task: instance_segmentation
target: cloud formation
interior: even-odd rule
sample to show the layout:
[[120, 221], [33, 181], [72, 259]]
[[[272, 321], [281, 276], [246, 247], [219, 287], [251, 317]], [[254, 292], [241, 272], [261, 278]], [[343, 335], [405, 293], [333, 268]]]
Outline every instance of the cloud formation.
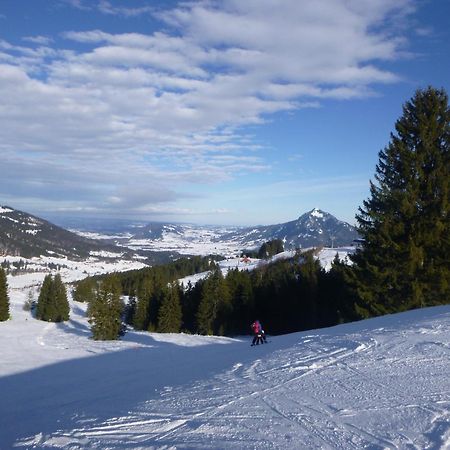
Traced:
[[[270, 170], [270, 163], [262, 159], [261, 146], [246, 130], [246, 126], [262, 124], [276, 113], [307, 107], [317, 107], [323, 99], [353, 99], [373, 95], [377, 84], [398, 82], [398, 75], [386, 69], [384, 62], [396, 60], [404, 50], [405, 42], [400, 24], [412, 10], [412, 0], [320, 0], [236, 0], [187, 2], [171, 10], [157, 10], [147, 5], [137, 8], [117, 7], [110, 1], [89, 2], [66, 0], [77, 9], [95, 8], [100, 13], [130, 18], [151, 13], [164, 24], [164, 30], [150, 34], [116, 33], [107, 30], [67, 31], [62, 35], [64, 46], [54, 44], [52, 37], [24, 35], [22, 46], [12, 45], [7, 39], [0, 41], [0, 149], [3, 175], [1, 191], [14, 189], [18, 197], [43, 199], [53, 189], [51, 197], [62, 208], [80, 208], [102, 211], [119, 207], [131, 213], [154, 213], [157, 208], [177, 210], [176, 199], [189, 197], [189, 184], [224, 182], [242, 174]], [[55, 187], [62, 179], [70, 189]]]

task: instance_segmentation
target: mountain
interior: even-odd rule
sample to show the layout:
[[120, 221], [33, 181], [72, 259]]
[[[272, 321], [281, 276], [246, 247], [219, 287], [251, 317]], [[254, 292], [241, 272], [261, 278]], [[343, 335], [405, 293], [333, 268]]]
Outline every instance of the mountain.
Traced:
[[174, 257], [181, 254], [192, 255], [220, 254], [226, 256], [234, 255], [245, 249], [252, 249], [260, 247], [264, 242], [276, 239], [280, 239], [284, 241], [286, 249], [291, 249], [326, 246], [331, 247], [348, 246], [359, 237], [354, 226], [339, 220], [329, 213], [317, 209], [313, 209], [296, 220], [285, 223], [274, 225], [250, 227], [222, 226], [204, 226], [189, 224], [158, 223], [154, 222], [145, 224], [136, 222], [122, 223], [120, 228], [111, 229], [109, 223], [99, 223], [95, 229], [87, 227], [91, 232], [76, 231], [82, 235], [92, 237], [102, 237], [121, 246], [130, 248], [135, 251], [148, 252], [167, 252]]
[[260, 246], [262, 243], [276, 239], [282, 239], [286, 249], [314, 247], [324, 246], [333, 247], [351, 245], [354, 239], [359, 237], [355, 227], [345, 222], [339, 220], [332, 215], [316, 208], [302, 215], [296, 220], [285, 223], [274, 225], [253, 227], [241, 229], [225, 235], [221, 236], [220, 240], [225, 241], [229, 240], [238, 241], [246, 248], [252, 248]]
[[26, 258], [43, 255], [44, 256], [63, 256], [74, 259], [85, 258], [89, 256], [91, 251], [100, 251], [105, 250], [118, 252], [119, 251], [123, 253], [123, 249], [120, 250], [115, 246], [83, 237], [55, 225], [45, 220], [15, 209], [5, 206], [0, 206], [0, 254], [5, 254], [25, 257]]

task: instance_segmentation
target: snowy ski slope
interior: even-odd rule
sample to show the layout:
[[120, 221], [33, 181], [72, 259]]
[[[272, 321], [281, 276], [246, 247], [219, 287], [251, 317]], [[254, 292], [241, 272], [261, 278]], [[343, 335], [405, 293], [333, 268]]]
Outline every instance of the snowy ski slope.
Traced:
[[[444, 449], [450, 446], [450, 306], [430, 308], [324, 329], [273, 337], [270, 344], [250, 347], [250, 337], [229, 338], [129, 332], [123, 340], [115, 342], [95, 342], [91, 340], [83, 305], [72, 303], [71, 320], [64, 324], [52, 324], [36, 321], [20, 308], [28, 295], [21, 282], [9, 279], [13, 319], [0, 324], [0, 449], [47, 448], [82, 449]], [[264, 326], [270, 333], [270, 323]]]

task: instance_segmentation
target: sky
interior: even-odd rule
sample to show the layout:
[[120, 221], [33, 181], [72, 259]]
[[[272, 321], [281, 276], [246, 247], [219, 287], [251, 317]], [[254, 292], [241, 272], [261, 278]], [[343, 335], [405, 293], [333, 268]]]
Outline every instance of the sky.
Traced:
[[202, 1], [110, 0], [0, 0], [0, 203], [47, 218], [76, 217], [234, 225], [265, 225], [291, 221], [315, 206], [353, 224], [361, 203], [369, 196], [369, 179], [373, 179], [379, 151], [387, 145], [403, 105], [417, 90], [430, 85], [450, 91], [450, 0], [208, 0]]

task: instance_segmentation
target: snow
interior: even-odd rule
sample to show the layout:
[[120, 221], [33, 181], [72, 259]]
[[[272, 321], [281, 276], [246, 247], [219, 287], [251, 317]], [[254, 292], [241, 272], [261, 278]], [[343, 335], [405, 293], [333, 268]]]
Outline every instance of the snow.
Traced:
[[[92, 341], [85, 315], [85, 305], [71, 302], [71, 320], [63, 325], [36, 321], [21, 308], [29, 294], [38, 297], [32, 274], [26, 276], [9, 278], [12, 320], [0, 323], [0, 448], [125, 449], [362, 449], [442, 449], [450, 447], [450, 305], [419, 310], [323, 329], [272, 337], [269, 344], [250, 348], [250, 337], [231, 338], [195, 336], [183, 334], [159, 334], [129, 331], [121, 341], [98, 342]], [[266, 331], [270, 334], [270, 323], [264, 323]]]
[[[10, 286], [16, 289], [39, 285], [48, 273], [60, 273], [64, 282], [69, 283], [91, 276], [98, 275], [105, 273], [127, 271], [127, 270], [140, 269], [148, 266], [142, 262], [137, 260], [129, 260], [121, 259], [106, 261], [100, 258], [92, 256], [83, 261], [75, 261], [71, 260], [66, 257], [50, 256], [44, 256], [29, 258], [25, 258], [18, 256], [2, 256], [0, 261], [12, 263], [26, 263], [28, 273], [7, 278]], [[55, 267], [60, 269], [49, 269], [49, 267]]]
[[322, 212], [317, 208], [316, 208], [312, 210], [310, 215], [317, 218], [323, 218], [324, 216]]
[[321, 266], [326, 270], [324, 271], [328, 271], [332, 268], [332, 263], [337, 254], [340, 260], [341, 261], [350, 264], [349, 255], [353, 254], [355, 250], [355, 247], [340, 247], [338, 248], [324, 248], [319, 251], [316, 257], [320, 262]]
[[[241, 257], [233, 257], [220, 261], [217, 263], [224, 277], [225, 277], [230, 270], [246, 270], [250, 271], [254, 269], [263, 264], [267, 264], [267, 262], [260, 259], [255, 258]], [[212, 271], [203, 272], [187, 276], [178, 280], [181, 286], [187, 287], [189, 283], [192, 285], [194, 285], [199, 281], [207, 277]], [[286, 251], [286, 256], [288, 253]]]
[[0, 214], [9, 213], [9, 212], [13, 212], [13, 210], [9, 208], [1, 207], [0, 205]]
[[[25, 233], [35, 235], [40, 231], [42, 230], [34, 229], [32, 230], [25, 230]], [[32, 225], [31, 223], [30, 225]]]
[[111, 252], [103, 250], [101, 251], [90, 251], [90, 255], [104, 258], [119, 258], [123, 256], [123, 253]]

